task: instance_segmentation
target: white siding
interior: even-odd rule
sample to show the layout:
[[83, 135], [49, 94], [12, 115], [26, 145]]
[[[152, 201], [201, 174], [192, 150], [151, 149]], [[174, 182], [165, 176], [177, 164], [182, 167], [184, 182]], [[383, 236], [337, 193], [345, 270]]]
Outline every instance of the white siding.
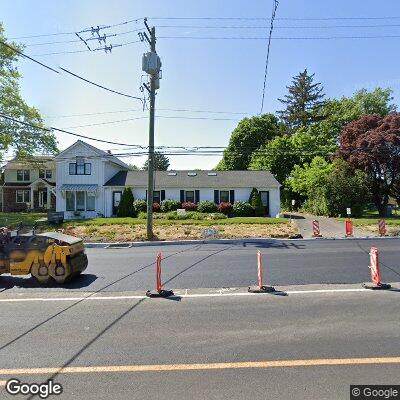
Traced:
[[[269, 215], [272, 217], [278, 217], [280, 212], [280, 188], [260, 188], [257, 190], [264, 191], [269, 191]], [[123, 190], [123, 187], [110, 187], [105, 189], [106, 202], [105, 200], [106, 207], [105, 216], [112, 216], [112, 191], [119, 191]], [[235, 190], [235, 201], [241, 201], [248, 202], [252, 188], [232, 188], [223, 190]], [[200, 201], [208, 200], [210, 201], [214, 201], [214, 189], [206, 188], [193, 188], [184, 190], [200, 190]], [[160, 188], [156, 187], [155, 190], [165, 190], [165, 198], [168, 199], [180, 201], [180, 189], [170, 188]], [[134, 199], [146, 199], [146, 188], [133, 188]]]

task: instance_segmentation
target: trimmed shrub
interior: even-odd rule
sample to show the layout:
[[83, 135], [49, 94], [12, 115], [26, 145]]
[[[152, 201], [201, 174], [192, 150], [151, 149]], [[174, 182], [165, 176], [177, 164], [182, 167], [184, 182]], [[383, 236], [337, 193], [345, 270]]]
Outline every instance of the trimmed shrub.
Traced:
[[160, 212], [161, 208], [160, 204], [156, 202], [153, 202], [152, 208], [153, 212]]
[[254, 209], [251, 204], [247, 202], [237, 201], [233, 204], [233, 213], [235, 217], [249, 217], [254, 216]]
[[181, 207], [187, 211], [196, 211], [197, 209], [197, 204], [190, 202], [183, 202], [181, 206]]
[[142, 219], [146, 219], [147, 217], [147, 213], [142, 211], [138, 213], [137, 218]]
[[133, 217], [137, 214], [136, 213], [133, 207], [134, 198], [132, 192], [131, 188], [126, 187], [124, 190], [118, 207], [117, 214], [118, 217]]
[[261, 195], [256, 188], [253, 188], [252, 192], [250, 196], [250, 204], [254, 209], [254, 215], [257, 217], [261, 217], [265, 216], [265, 212], [264, 207], [262, 203]]
[[228, 215], [232, 213], [233, 207], [231, 203], [229, 202], [223, 202], [218, 205], [218, 211], [223, 214]]
[[217, 212], [218, 209], [216, 204], [214, 202], [210, 201], [200, 201], [198, 204], [197, 210], [200, 212], [205, 213], [213, 213]]
[[166, 212], [175, 211], [181, 207], [181, 203], [180, 202], [175, 200], [171, 200], [167, 199], [168, 200], [163, 200], [161, 203], [161, 210], [162, 212]]
[[147, 212], [147, 204], [145, 200], [135, 200], [133, 203], [133, 208], [135, 212], [136, 216], [137, 215], [142, 212]]

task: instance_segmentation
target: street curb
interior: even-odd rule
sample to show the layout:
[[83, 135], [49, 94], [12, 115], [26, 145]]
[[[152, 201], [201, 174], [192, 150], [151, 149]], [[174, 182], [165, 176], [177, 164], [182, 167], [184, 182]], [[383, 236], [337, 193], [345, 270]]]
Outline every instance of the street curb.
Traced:
[[280, 238], [255, 238], [233, 239], [214, 239], [188, 240], [166, 241], [152, 241], [130, 242], [117, 242], [97, 243], [85, 242], [85, 248], [98, 248], [121, 249], [126, 249], [134, 247], [162, 246], [175, 245], [188, 245], [211, 244], [235, 244], [268, 243], [276, 241], [313, 241], [336, 240], [373, 240], [377, 239], [381, 240], [390, 239], [399, 239], [399, 237], [371, 237], [359, 237], [337, 238], [333, 237], [311, 238], [296, 239]]

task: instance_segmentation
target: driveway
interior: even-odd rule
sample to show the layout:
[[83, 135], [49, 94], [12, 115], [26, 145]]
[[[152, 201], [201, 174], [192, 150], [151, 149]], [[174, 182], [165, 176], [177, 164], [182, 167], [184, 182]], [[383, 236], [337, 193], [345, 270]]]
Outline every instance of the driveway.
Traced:
[[[305, 238], [312, 238], [313, 236], [312, 222], [315, 220], [319, 221], [320, 232], [323, 237], [330, 238], [341, 238], [345, 237], [345, 222], [340, 222], [333, 218], [318, 216], [308, 214], [294, 213], [285, 213], [285, 216], [292, 219], [297, 226], [301, 235]], [[353, 233], [354, 237], [375, 237], [379, 235], [359, 228], [354, 228]]]

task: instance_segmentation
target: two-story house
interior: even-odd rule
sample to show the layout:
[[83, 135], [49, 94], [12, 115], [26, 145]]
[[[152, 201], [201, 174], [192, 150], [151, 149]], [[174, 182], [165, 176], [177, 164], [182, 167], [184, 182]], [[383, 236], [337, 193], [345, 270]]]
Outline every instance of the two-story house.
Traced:
[[129, 167], [123, 162], [116, 157], [85, 142], [79, 140], [60, 153], [55, 157], [56, 169], [56, 211], [64, 211], [64, 218], [69, 219], [78, 216], [89, 218], [100, 216], [111, 216], [112, 212], [109, 209], [104, 184], [116, 174], [121, 171], [128, 171]]
[[1, 194], [2, 211], [9, 212], [32, 210], [48, 210], [55, 209], [55, 177], [56, 173], [54, 159], [47, 157], [36, 157], [28, 161], [18, 160], [11, 160], [4, 166], [3, 179]]
[[[110, 153], [104, 151], [79, 140], [55, 157], [56, 167], [56, 210], [64, 213], [66, 219], [77, 217], [89, 218], [99, 216], [109, 217], [116, 214], [124, 188], [129, 187], [132, 191], [135, 199], [147, 199], [147, 171], [129, 171], [129, 166]], [[223, 202], [248, 201], [252, 188], [257, 188], [261, 194], [266, 216], [278, 216], [280, 209], [280, 184], [269, 171], [227, 171], [182, 170], [178, 171], [156, 171], [154, 181], [154, 196], [153, 201], [159, 203], [165, 199], [197, 203], [203, 200], [213, 201], [217, 204]]]

